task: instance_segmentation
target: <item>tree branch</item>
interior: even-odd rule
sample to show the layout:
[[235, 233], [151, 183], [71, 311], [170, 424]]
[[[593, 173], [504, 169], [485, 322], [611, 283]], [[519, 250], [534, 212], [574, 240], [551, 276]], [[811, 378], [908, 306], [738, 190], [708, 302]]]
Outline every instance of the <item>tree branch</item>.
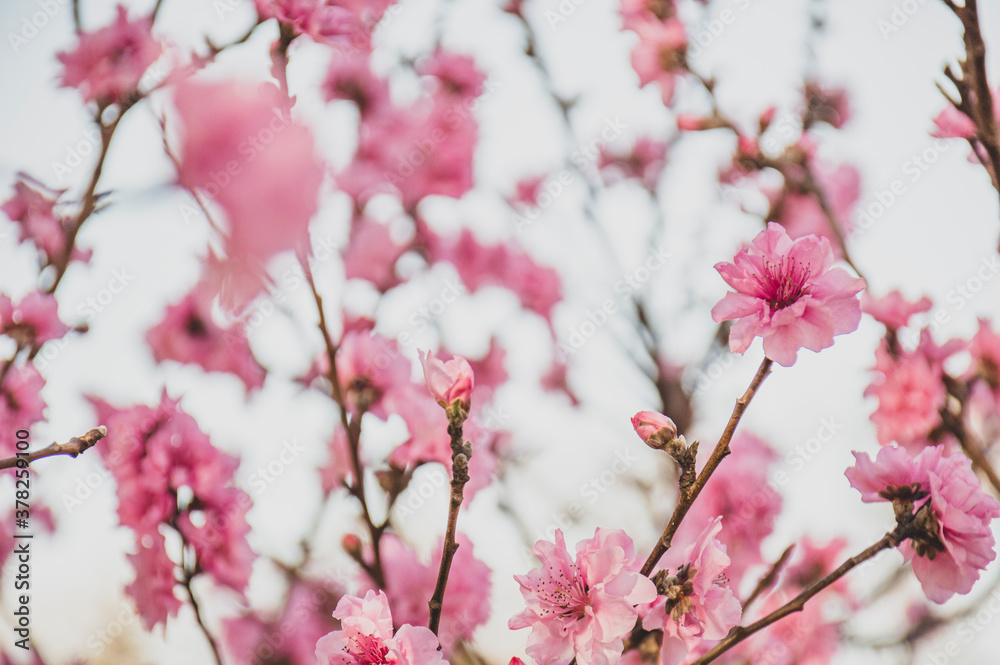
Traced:
[[28, 464], [42, 458], [59, 455], [68, 455], [74, 458], [90, 448], [107, 435], [107, 429], [104, 425], [90, 430], [79, 437], [73, 437], [66, 443], [53, 443], [47, 447], [29, 454], [25, 457], [14, 456], [0, 460], [0, 469], [15, 468], [20, 460], [25, 460]]

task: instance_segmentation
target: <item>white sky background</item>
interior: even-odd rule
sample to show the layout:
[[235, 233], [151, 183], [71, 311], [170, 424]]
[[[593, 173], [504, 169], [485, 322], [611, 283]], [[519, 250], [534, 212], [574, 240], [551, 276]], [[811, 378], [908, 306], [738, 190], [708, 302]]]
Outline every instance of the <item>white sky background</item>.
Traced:
[[[95, 424], [79, 395], [94, 392], [117, 404], [157, 401], [164, 384], [223, 449], [239, 453], [244, 461], [237, 478], [254, 498], [252, 546], [291, 561], [320, 494], [315, 472], [334, 421], [328, 400], [299, 392], [288, 382], [320, 348], [306, 292], [290, 292], [290, 315], [272, 316], [252, 340], [259, 357], [275, 372], [264, 391], [246, 404], [237, 379], [174, 366], [156, 370], [139, 337], [194, 283], [208, 233], [202, 220], [183, 221], [153, 114], [165, 106], [162, 95], [131, 111], [115, 137], [100, 190], [115, 189], [112, 206], [88, 222], [79, 243], [96, 251], [90, 264], [74, 266], [59, 291], [60, 313], [69, 324], [83, 322], [81, 306], [122, 269], [135, 278], [93, 321], [89, 335], [72, 337], [45, 368], [49, 422], [34, 429], [36, 445], [78, 434]], [[930, 295], [951, 317], [936, 338], [971, 335], [978, 315], [999, 321], [1000, 281], [993, 281], [960, 308], [945, 298], [974, 274], [983, 258], [995, 255], [998, 235], [997, 197], [981, 167], [966, 162], [967, 147], [956, 141], [913, 181], [910, 159], [933, 147], [930, 122], [945, 103], [933, 84], [962, 47], [958, 21], [936, 0], [923, 1], [900, 29], [884, 38], [876, 22], [891, 19], [892, 2], [840, 0], [821, 5], [829, 21], [823, 40], [812, 46], [821, 81], [848, 87], [854, 117], [843, 131], [825, 133], [820, 154], [859, 166], [865, 208], [897, 178], [907, 190], [850, 248], [877, 294], [898, 287], [910, 296]], [[507, 491], [533, 533], [547, 528], [588, 482], [610, 468], [618, 450], [640, 457], [627, 474], [655, 486], [664, 467], [636, 438], [627, 420], [635, 411], [656, 405], [651, 387], [627, 361], [615, 335], [629, 340], [629, 319], [620, 313], [573, 357], [572, 385], [584, 402], [576, 412], [530, 385], [549, 360], [541, 323], [533, 315], [518, 315], [511, 297], [486, 291], [453, 305], [440, 319], [453, 349], [474, 355], [483, 352], [486, 332], [495, 331], [506, 346], [514, 384], [499, 396], [529, 466], [516, 472]], [[805, 531], [823, 538], [846, 533], [853, 552], [875, 541], [892, 521], [887, 506], [863, 506], [842, 475], [854, 449], [876, 450], [870, 403], [861, 399], [880, 327], [865, 319], [859, 329], [819, 355], [803, 351], [793, 369], [775, 368], [741, 425], [788, 452], [817, 434], [825, 417], [845, 425], [801, 470], [786, 459], [786, 510], [765, 550], [773, 557]], [[46, 464], [35, 491], [59, 511], [60, 533], [34, 545], [33, 635], [51, 661], [133, 662], [133, 657], [98, 655], [99, 635], [121, 611], [121, 589], [134, 575], [124, 559], [132, 534], [116, 527], [114, 483], [96, 481], [102, 467], [92, 455]], [[510, 236], [515, 232], [497, 198], [519, 178], [560, 169], [564, 153], [573, 151], [535, 71], [521, 53], [521, 27], [489, 1], [449, 2], [444, 46], [472, 54], [499, 87], [477, 109], [482, 136], [476, 158], [477, 188], [460, 202], [434, 202], [427, 214], [443, 224], [471, 224], [484, 239]], [[713, 176], [733, 147], [729, 134], [718, 132], [685, 139], [675, 148], [661, 192], [667, 232], [657, 239], [672, 259], [649, 283], [668, 357], [680, 363], [699, 359], [714, 328], [708, 311], [726, 289], [713, 268], [759, 231], [759, 222], [720, 197]], [[37, 0], [14, 0], [1, 6], [0, 75], [8, 102], [0, 105], [0, 181], [7, 188], [19, 169], [79, 195], [89, 175], [93, 154], [60, 185], [51, 167], [84, 138], [89, 123], [76, 90], [55, 88], [57, 51], [71, 47], [72, 19], [68, 3], [15, 54], [5, 35], [39, 10]], [[638, 132], [666, 139], [674, 122], [654, 90], [639, 91], [627, 57], [635, 36], [621, 32], [614, 1], [586, 0], [553, 30], [544, 13], [559, 10], [556, 0], [528, 1], [528, 11], [562, 96], [581, 96], [573, 117], [577, 141], [591, 141], [609, 119], [620, 117], [629, 130], [614, 144], [624, 149]], [[688, 22], [702, 26], [728, 8], [736, 17], [693, 63], [702, 74], [716, 76], [721, 107], [749, 127], [769, 104], [792, 112], [806, 62], [809, 3], [786, 0], [718, 0]], [[648, 254], [649, 204], [631, 185], [609, 189], [598, 199], [597, 212], [612, 244], [585, 224], [579, 212], [583, 191], [577, 182], [520, 239], [540, 260], [560, 267], [569, 298], [556, 309], [555, 328], [564, 341]], [[459, 521], [493, 569], [493, 620], [478, 634], [479, 648], [497, 664], [522, 653], [527, 631], [508, 633], [506, 619], [522, 605], [512, 574], [526, 571], [518, 534], [497, 510], [498, 491], [485, 490]], [[321, 104], [314, 85], [325, 72], [326, 49], [297, 42], [289, 76], [299, 115], [309, 119], [326, 154], [339, 164], [353, 144], [349, 112]], [[235, 10], [220, 18], [208, 1], [166, 0], [156, 31], [183, 47], [200, 46], [203, 33], [222, 43], [239, 36], [252, 21], [252, 2], [233, 0]], [[663, 504], [654, 523], [629, 479], [620, 478], [567, 534], [569, 543], [591, 535], [595, 526], [628, 528], [644, 557], [671, 505]], [[399, 55], [414, 56], [429, 46], [439, 2], [403, 0], [400, 10], [378, 35], [379, 65], [389, 71]], [[693, 435], [712, 443], [762, 357], [758, 342], [704, 392]], [[160, 642], [128, 624], [125, 637], [154, 663], [206, 662], [207, 650], [186, 609]], [[438, 269], [389, 299], [378, 313], [384, 335], [407, 331], [409, 315], [438, 295], [451, 271]], [[210, 68], [214, 75], [266, 79], [273, 23]], [[14, 226], [0, 221], [0, 290], [19, 296], [29, 289], [33, 257], [16, 247]], [[444, 528], [446, 491], [438, 491], [400, 530], [424, 552]], [[309, 449], [260, 494], [250, 490], [250, 475], [295, 438]], [[349, 570], [336, 545], [354, 514], [341, 503], [324, 525], [327, 570], [333, 575]], [[314, 237], [344, 242], [345, 215], [332, 196], [314, 224]], [[963, 649], [959, 662], [980, 662], [997, 649], [997, 638], [984, 637], [969, 647], [953, 630], [928, 646], [932, 652], [954, 639]], [[272, 571], [263, 562], [256, 567], [250, 596], [261, 606], [275, 601]], [[317, 270], [330, 307], [344, 290], [335, 260]], [[862, 616], [861, 627], [894, 625], [903, 605], [885, 603]], [[113, 2], [84, 0], [84, 23], [92, 29], [112, 20]], [[232, 612], [230, 597], [201, 588], [211, 623]], [[61, 496], [88, 477], [98, 488], [70, 513]], [[686, 110], [705, 109], [699, 88], [681, 84], [677, 95]], [[901, 557], [889, 552], [858, 579], [879, 580]], [[1000, 1], [981, 1], [982, 25], [997, 26]], [[840, 663], [908, 662], [846, 651]], [[437, 344], [434, 335], [422, 334], [406, 354]], [[372, 297], [354, 285], [348, 300], [363, 307]], [[5, 577], [0, 595], [10, 610], [10, 580]], [[386, 442], [399, 435], [398, 422], [384, 427]], [[998, 49], [989, 50], [989, 66], [997, 72]], [[1000, 32], [986, 27], [990, 47]], [[130, 3], [137, 14], [153, 4]], [[992, 566], [983, 588], [1000, 573]]]

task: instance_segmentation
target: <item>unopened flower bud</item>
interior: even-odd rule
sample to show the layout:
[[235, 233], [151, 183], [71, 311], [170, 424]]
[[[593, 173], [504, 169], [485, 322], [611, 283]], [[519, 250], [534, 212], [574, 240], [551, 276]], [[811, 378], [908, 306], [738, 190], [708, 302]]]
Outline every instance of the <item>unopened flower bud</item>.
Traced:
[[665, 449], [677, 436], [677, 429], [675, 423], [668, 417], [656, 412], [648, 411], [640, 411], [630, 419], [636, 432], [647, 445], [655, 449]]

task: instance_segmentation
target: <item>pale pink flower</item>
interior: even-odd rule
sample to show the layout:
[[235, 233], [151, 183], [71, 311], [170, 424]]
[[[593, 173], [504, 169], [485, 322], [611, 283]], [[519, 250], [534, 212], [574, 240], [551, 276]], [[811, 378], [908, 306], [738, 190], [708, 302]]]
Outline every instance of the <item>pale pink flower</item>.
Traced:
[[[699, 537], [702, 526], [718, 516], [723, 518], [721, 530], [714, 536], [725, 548], [730, 560], [726, 574], [733, 588], [738, 588], [748, 570], [763, 563], [761, 544], [771, 533], [782, 506], [782, 497], [769, 482], [772, 468], [779, 455], [766, 442], [750, 434], [738, 432], [731, 442], [731, 455], [720, 465], [704, 488], [675, 535], [675, 543], [692, 543]], [[677, 567], [685, 562], [677, 557], [682, 550], [671, 547], [662, 560], [664, 565]]]
[[[983, 395], [988, 394], [992, 397], [993, 417], [997, 416], [996, 411], [1000, 411], [997, 407], [1000, 403], [1000, 336], [993, 329], [989, 320], [980, 318], [977, 332], [973, 337], [968, 346], [971, 357], [970, 366], [963, 379], [973, 384], [973, 394], [980, 385], [985, 387], [978, 390]], [[985, 407], [984, 411], [990, 410], [985, 401], [979, 398]]]
[[433, 77], [440, 83], [443, 92], [456, 98], [461, 101], [474, 99], [481, 94], [485, 77], [477, 68], [474, 60], [466, 55], [448, 52], [440, 48], [419, 64], [417, 71], [422, 75]]
[[[842, 237], [847, 238], [853, 230], [851, 219], [854, 207], [860, 197], [860, 176], [856, 168], [847, 164], [834, 166], [812, 159], [812, 169], [815, 174], [816, 184], [823, 193]], [[781, 202], [779, 221], [792, 239], [812, 234], [829, 240], [835, 259], [843, 259], [843, 251], [834, 231], [814, 194], [800, 193], [786, 190]]]
[[45, 342], [63, 337], [70, 329], [58, 318], [58, 304], [54, 296], [37, 291], [33, 291], [23, 298], [15, 306], [7, 296], [0, 294], [0, 333], [4, 334], [16, 341], [20, 348], [39, 349]]
[[231, 267], [238, 273], [262, 269], [263, 264], [277, 252], [306, 246], [308, 224], [318, 207], [318, 196], [324, 170], [315, 152], [311, 132], [261, 95], [257, 86], [247, 83], [201, 83], [188, 81], [178, 85], [174, 98], [182, 127], [178, 171], [179, 181], [185, 188], [202, 190], [224, 210], [227, 227], [224, 244], [227, 260], [221, 267]]
[[677, 427], [669, 417], [653, 411], [639, 411], [631, 419], [632, 426], [639, 437], [648, 445], [655, 448], [662, 447], [649, 442], [654, 433], [664, 432], [659, 435], [664, 444], [677, 437]]
[[676, 13], [676, 8], [673, 0], [621, 0], [619, 12], [623, 20], [623, 25], [625, 29], [635, 30], [638, 25], [649, 22], [660, 22], [672, 18]]
[[865, 396], [875, 396], [878, 400], [878, 406], [870, 417], [875, 425], [879, 444], [886, 445], [894, 441], [906, 447], [916, 443], [922, 445], [930, 431], [941, 423], [940, 409], [944, 406], [947, 394], [943, 381], [943, 361], [934, 355], [927, 345], [930, 341], [929, 333], [925, 330], [922, 334], [926, 342], [911, 353], [898, 353], [891, 351], [884, 340], [876, 350], [875, 379], [865, 390]]
[[696, 541], [684, 553], [685, 564], [676, 570], [672, 576], [660, 575], [666, 579], [660, 585], [661, 592], [666, 585], [671, 594], [658, 596], [654, 605], [644, 617], [642, 624], [646, 630], [663, 630], [663, 639], [660, 654], [661, 665], [679, 665], [691, 650], [705, 640], [721, 640], [739, 621], [742, 613], [740, 602], [729, 586], [726, 574], [730, 561], [725, 548], [715, 537], [722, 528], [722, 518], [716, 517], [707, 526]]
[[867, 290], [861, 297], [861, 308], [863, 312], [868, 314], [891, 330], [897, 330], [908, 325], [910, 318], [915, 314], [931, 310], [933, 302], [928, 298], [923, 296], [919, 301], [913, 302], [907, 301], [898, 290], [894, 290], [880, 298], [873, 298]]
[[353, 464], [349, 449], [347, 436], [343, 428], [338, 423], [328, 445], [329, 456], [326, 462], [319, 470], [322, 490], [326, 494], [345, 486], [348, 482], [353, 482]]
[[318, 42], [342, 45], [346, 48], [370, 49], [370, 37], [374, 27], [382, 17], [391, 0], [253, 0], [262, 19], [275, 18], [291, 27], [296, 34], [306, 34]]
[[348, 100], [354, 103], [363, 119], [376, 115], [391, 105], [389, 97], [389, 88], [386, 80], [375, 75], [370, 68], [369, 53], [362, 51], [350, 49], [344, 52], [335, 51], [328, 73], [322, 88], [327, 100]]
[[[459, 641], [471, 641], [475, 629], [488, 621], [490, 614], [490, 567], [475, 558], [473, 545], [464, 534], [457, 534], [459, 547], [454, 556], [446, 590], [438, 636], [447, 656]], [[380, 548], [385, 574], [385, 588], [395, 625], [427, 625], [429, 620], [428, 599], [432, 596], [437, 579], [443, 542], [439, 543], [429, 563], [425, 564], [396, 536], [388, 534], [382, 539]]]
[[372, 283], [381, 293], [401, 283], [394, 269], [397, 260], [408, 248], [396, 242], [393, 238], [388, 225], [363, 218], [352, 223], [349, 242], [343, 253], [345, 276], [349, 279], [364, 279]]
[[0, 387], [0, 423], [7, 423], [7, 427], [0, 428], [0, 456], [7, 457], [15, 454], [17, 441], [16, 430], [21, 429], [30, 430], [31, 426], [43, 420], [46, 406], [40, 395], [41, 390], [45, 385], [45, 381], [32, 363], [21, 366], [15, 365], [8, 370]]
[[448, 408], [457, 401], [465, 411], [469, 409], [474, 382], [474, 377], [472, 369], [467, 360], [459, 356], [454, 357], [446, 362], [442, 361], [429, 352], [418, 351], [427, 387], [432, 397], [443, 407]]
[[677, 73], [683, 70], [684, 55], [687, 45], [684, 24], [678, 18], [671, 18], [665, 21], [646, 21], [640, 22], [630, 27], [639, 35], [639, 42], [632, 50], [631, 63], [640, 80], [640, 85], [659, 84], [663, 104], [669, 106], [673, 97]]
[[934, 120], [935, 130], [931, 135], [940, 138], [958, 138], [969, 139], [975, 136], [976, 132], [975, 123], [965, 114], [960, 111], [949, 103], [938, 115]]
[[[794, 612], [764, 630], [756, 632], [733, 650], [734, 660], [726, 662], [750, 665], [830, 665], [842, 642], [842, 635], [839, 622], [830, 619], [828, 604], [830, 597], [821, 594], [806, 603], [802, 611]], [[779, 608], [795, 597], [791, 592], [779, 591], [770, 594], [763, 600], [754, 615], [763, 616]]]
[[649, 191], [655, 191], [666, 162], [667, 144], [645, 136], [637, 139], [628, 153], [613, 152], [605, 145], [601, 147], [598, 166], [605, 181], [610, 183], [623, 179], [634, 179], [643, 187]]
[[341, 622], [341, 630], [331, 632], [317, 642], [315, 655], [321, 665], [439, 665], [446, 662], [438, 649], [438, 640], [428, 628], [421, 626], [403, 625], [393, 634], [393, 621], [387, 597], [383, 591], [376, 592], [369, 590], [363, 599], [352, 596], [343, 596], [332, 615]]
[[638, 617], [637, 604], [653, 602], [657, 592], [651, 581], [633, 570], [635, 553], [632, 541], [623, 531], [597, 528], [593, 538], [578, 542], [575, 560], [567, 551], [562, 531], [555, 530], [555, 543], [539, 540], [532, 551], [541, 560], [541, 567], [515, 577], [528, 608], [509, 619], [508, 626], [513, 630], [528, 627], [532, 629], [526, 651], [538, 665], [548, 665], [575, 657], [580, 665], [615, 665], [621, 657], [624, 636], [631, 631]]
[[128, 554], [128, 558], [136, 573], [134, 581], [125, 588], [126, 594], [134, 599], [139, 614], [147, 630], [152, 630], [158, 623], [166, 624], [168, 618], [176, 615], [183, 604], [174, 593], [177, 580], [175, 570], [176, 566], [166, 553], [165, 537], [159, 532], [148, 533], [137, 539], [138, 553]]
[[142, 76], [149, 66], [161, 56], [162, 44], [152, 34], [152, 20], [148, 16], [130, 22], [125, 6], [118, 5], [116, 20], [110, 25], [92, 32], [79, 33], [79, 43], [74, 51], [57, 53], [57, 57], [63, 65], [62, 86], [78, 88], [86, 102], [95, 101], [102, 105], [123, 101], [126, 96], [137, 89]]
[[147, 332], [146, 340], [156, 362], [161, 363], [167, 360], [196, 364], [206, 370], [232, 373], [242, 380], [248, 391], [263, 387], [265, 373], [252, 354], [246, 337], [235, 330], [222, 328], [213, 321], [211, 294], [207, 292], [206, 283], [202, 281], [178, 303], [167, 308], [162, 321]]
[[743, 354], [756, 336], [762, 337], [766, 356], [786, 367], [793, 365], [800, 347], [818, 351], [833, 345], [833, 336], [851, 332], [857, 328], [861, 315], [857, 294], [865, 287], [863, 279], [851, 277], [844, 269], [831, 267], [834, 258], [827, 239], [807, 236], [793, 241], [781, 226], [772, 222], [751, 243], [749, 248], [739, 251], [733, 263], [721, 262], [714, 267], [736, 292], [730, 292], [711, 310], [715, 322], [735, 319], [730, 336], [730, 350]]
[[925, 447], [916, 457], [899, 447], [883, 447], [872, 462], [867, 453], [855, 452], [856, 464], [845, 473], [852, 486], [860, 491], [864, 502], [895, 501], [909, 502], [917, 511], [929, 501], [934, 533], [923, 533], [900, 544], [899, 549], [909, 562], [927, 597], [934, 602], [943, 603], [956, 593], [968, 593], [986, 565], [995, 558], [994, 539], [990, 526], [991, 521], [1000, 515], [1000, 506], [994, 498], [984, 492], [967, 456], [958, 452], [945, 456], [944, 446]]

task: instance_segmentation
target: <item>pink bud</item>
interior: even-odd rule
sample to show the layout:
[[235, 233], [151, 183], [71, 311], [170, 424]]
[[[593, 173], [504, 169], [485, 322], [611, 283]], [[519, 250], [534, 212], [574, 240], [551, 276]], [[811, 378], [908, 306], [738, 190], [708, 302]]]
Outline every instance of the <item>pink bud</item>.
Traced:
[[360, 539], [357, 535], [350, 533], [343, 535], [342, 542], [342, 546], [345, 551], [353, 555], [360, 555], [362, 548], [362, 544]]
[[[665, 444], [677, 437], [677, 431], [675, 423], [668, 417], [656, 412], [648, 411], [640, 411], [631, 418], [633, 427], [642, 440], [652, 447], [659, 449]], [[660, 432], [661, 432], [651, 443], [651, 437]]]
[[700, 131], [706, 128], [707, 124], [705, 119], [698, 115], [683, 113], [677, 115], [676, 119], [677, 129], [681, 131]]
[[418, 351], [428, 388], [431, 394], [440, 405], [446, 408], [453, 404], [457, 399], [467, 411], [471, 400], [471, 395], [474, 385], [474, 377], [472, 368], [466, 359], [457, 356], [447, 362], [443, 362], [428, 352]]

